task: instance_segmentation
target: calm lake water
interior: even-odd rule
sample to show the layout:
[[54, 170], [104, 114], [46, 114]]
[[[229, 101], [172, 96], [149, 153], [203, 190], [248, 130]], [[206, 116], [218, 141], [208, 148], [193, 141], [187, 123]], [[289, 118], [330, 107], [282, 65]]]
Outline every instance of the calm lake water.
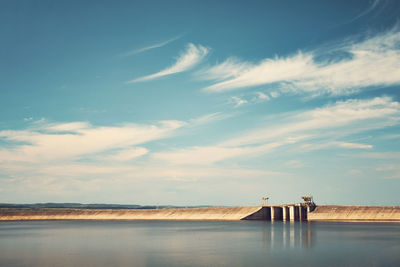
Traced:
[[223, 222], [152, 221], [27, 221], [23, 222], [0, 222], [0, 266], [164, 266], [339, 266], [400, 266], [400, 224], [378, 223], [296, 223], [249, 221]]

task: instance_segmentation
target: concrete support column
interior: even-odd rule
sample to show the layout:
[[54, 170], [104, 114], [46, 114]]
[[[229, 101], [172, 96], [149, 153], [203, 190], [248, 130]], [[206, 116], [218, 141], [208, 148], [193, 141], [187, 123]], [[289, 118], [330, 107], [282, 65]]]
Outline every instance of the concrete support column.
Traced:
[[299, 212], [298, 207], [293, 205], [294, 206], [289, 206], [289, 213], [290, 221], [295, 221], [299, 220]]
[[303, 206], [298, 206], [299, 210], [299, 221], [304, 221], [305, 215], [305, 210]]
[[303, 216], [302, 217], [303, 221], [307, 221], [308, 219], [308, 207], [302, 207], [303, 211]]
[[282, 209], [282, 220], [284, 221], [288, 221], [290, 217], [289, 211], [289, 207], [288, 206], [284, 206]]
[[282, 207], [271, 207], [271, 221], [283, 220], [282, 219]]

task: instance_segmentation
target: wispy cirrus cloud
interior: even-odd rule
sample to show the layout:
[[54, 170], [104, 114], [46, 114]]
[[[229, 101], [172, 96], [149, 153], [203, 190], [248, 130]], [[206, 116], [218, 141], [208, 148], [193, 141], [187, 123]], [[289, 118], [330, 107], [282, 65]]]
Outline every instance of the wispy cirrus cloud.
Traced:
[[228, 114], [219, 112], [214, 112], [216, 113], [212, 113], [208, 114], [192, 119], [189, 121], [189, 125], [194, 126], [196, 126], [210, 123], [222, 120], [229, 118], [233, 116], [232, 114]]
[[359, 149], [372, 149], [373, 147], [372, 145], [360, 143], [344, 142], [338, 142], [335, 144], [342, 148]]
[[[398, 124], [400, 119], [398, 115], [400, 114], [400, 103], [392, 100], [390, 97], [377, 97], [372, 99], [362, 100], [352, 99], [344, 101], [339, 101], [334, 104], [288, 116], [285, 120], [281, 120], [279, 125], [272, 127], [261, 128], [250, 131], [238, 137], [227, 140], [223, 144], [227, 146], [235, 146], [254, 145], [278, 138], [296, 135], [307, 135], [311, 137], [319, 138], [327, 135], [339, 137], [363, 131], [382, 128]], [[347, 126], [352, 125], [352, 127]]]
[[270, 100], [270, 97], [266, 94], [262, 92], [256, 92], [256, 94], [255, 92], [256, 96], [257, 97], [253, 98], [253, 101], [259, 102], [266, 101]]
[[113, 190], [117, 192], [137, 190], [138, 184], [160, 182], [166, 181], [191, 182], [201, 179], [218, 178], [218, 179], [252, 177], [280, 176], [285, 174], [278, 172], [239, 167], [204, 166], [198, 163], [194, 166], [181, 166], [162, 161], [153, 157], [154, 151], [148, 143], [177, 135], [182, 133], [181, 128], [205, 124], [223, 119], [228, 117], [221, 113], [212, 113], [185, 122], [172, 120], [159, 122], [151, 124], [139, 124], [127, 123], [115, 126], [95, 126], [87, 122], [50, 123], [46, 120], [31, 123], [29, 127], [21, 130], [6, 130], [0, 131], [0, 176], [2, 183], [1, 189], [3, 200], [16, 193], [28, 191], [37, 196], [48, 198], [53, 201], [63, 197], [71, 197], [76, 193], [109, 192]]
[[[184, 132], [183, 128], [190, 128], [225, 119], [231, 116], [221, 113], [212, 113], [192, 119], [187, 122], [175, 120], [160, 121], [152, 124], [142, 124], [126, 123], [114, 126], [95, 126], [87, 122], [51, 123], [44, 119], [31, 122], [24, 130], [0, 130], [0, 178], [13, 184], [22, 183], [27, 186], [33, 178], [38, 180], [31, 184], [36, 188], [42, 183], [43, 187], [52, 188], [49, 184], [61, 184], [64, 178], [72, 179], [79, 184], [84, 180], [102, 180], [103, 186], [105, 181], [116, 175], [125, 179], [133, 179], [137, 180], [149, 178], [174, 179], [183, 173], [189, 180], [194, 176], [199, 177], [231, 172], [228, 170], [214, 169], [212, 173], [208, 173], [201, 169], [187, 169], [155, 163], [146, 156], [154, 152], [146, 146], [151, 142], [175, 136]], [[135, 159], [141, 160], [139, 164]]]
[[21, 163], [36, 164], [72, 163], [81, 160], [88, 160], [99, 163], [104, 162], [125, 162], [146, 155], [151, 160], [159, 160], [173, 164], [207, 165], [233, 158], [248, 156], [255, 156], [273, 151], [283, 146], [295, 145], [301, 143], [304, 150], [324, 149], [332, 146], [347, 149], [372, 149], [373, 145], [346, 141], [347, 136], [365, 131], [382, 128], [399, 124], [400, 118], [400, 104], [389, 97], [378, 97], [372, 99], [339, 101], [333, 104], [295, 114], [289, 114], [277, 124], [271, 123], [264, 127], [252, 129], [218, 143], [205, 146], [193, 146], [176, 150], [156, 151], [150, 151], [142, 145], [152, 141], [163, 139], [173, 136], [178, 129], [192, 125], [202, 124], [226, 118], [225, 114], [217, 113], [208, 114], [188, 122], [178, 121], [161, 121], [155, 124], [146, 125], [132, 124], [125, 124], [118, 126], [94, 126], [87, 122], [49, 123], [45, 121], [37, 122], [32, 122], [31, 126], [22, 130], [6, 130], [0, 131], [0, 138], [9, 145], [0, 147], [0, 160], [4, 163]]
[[[309, 152], [317, 150], [321, 150], [335, 148], [339, 148], [351, 150], [368, 150], [373, 149], [373, 145], [361, 143], [351, 142], [335, 141], [331, 141], [324, 139], [321, 141], [317, 141], [306, 143], [301, 145], [300, 148], [302, 151]], [[346, 134], [340, 133], [342, 139], [344, 135]]]
[[206, 164], [211, 164], [233, 158], [238, 157], [254, 157], [264, 153], [272, 152], [281, 147], [291, 145], [295, 145], [301, 142], [309, 142], [301, 146], [305, 150], [325, 149], [333, 146], [345, 149], [372, 149], [373, 145], [342, 141], [341, 140], [352, 134], [370, 130], [383, 128], [399, 124], [400, 104], [388, 97], [379, 97], [374, 99], [362, 100], [354, 100], [340, 101], [335, 104], [289, 116], [285, 121], [281, 121], [278, 125], [273, 125], [266, 127], [251, 130], [241, 134], [237, 137], [231, 138], [217, 144], [208, 146], [195, 146], [177, 150], [154, 153], [153, 157], [170, 163], [187, 165]]
[[375, 0], [371, 1], [368, 7], [352, 19], [350, 21], [346, 22], [346, 24], [354, 21], [358, 19], [367, 15], [376, 9], [382, 0]]
[[209, 80], [221, 80], [230, 79], [238, 76], [242, 73], [246, 71], [254, 65], [250, 62], [240, 61], [239, 59], [231, 57], [226, 60], [225, 61], [214, 66], [199, 70], [196, 74], [198, 77]]
[[60, 160], [65, 160], [72, 161], [89, 157], [94, 154], [99, 153], [110, 153], [109, 157], [118, 160], [128, 160], [136, 156], [142, 155], [148, 153], [141, 148], [136, 148], [136, 146], [152, 141], [169, 137], [176, 130], [185, 125], [185, 123], [180, 121], [162, 121], [153, 125], [124, 124], [120, 126], [94, 126], [86, 122], [58, 123], [49, 124], [47, 123], [36, 125], [23, 130], [6, 130], [0, 131], [0, 138], [10, 144], [6, 147], [0, 147], [0, 160], [4, 162], [48, 162]]
[[120, 56], [125, 57], [126, 57], [138, 54], [154, 49], [162, 47], [172, 42], [181, 38], [182, 36], [183, 35], [179, 35], [177, 36], [172, 38], [165, 41], [160, 42], [140, 48], [131, 50], [120, 55]]
[[[345, 149], [373, 149], [372, 145], [352, 142], [353, 137], [347, 137], [352, 134], [399, 124], [400, 104], [389, 97], [379, 97], [374, 99], [340, 101], [332, 104], [294, 114], [288, 114], [278, 122], [269, 122], [260, 127], [244, 131], [235, 136], [220, 142], [202, 146], [194, 145], [178, 149], [174, 149], [162, 147], [155, 150], [147, 143], [177, 135], [177, 131], [188, 126], [213, 122], [223, 119], [224, 115], [220, 113], [213, 113], [185, 122], [172, 120], [149, 124], [134, 124], [128, 123], [117, 126], [94, 126], [87, 122], [50, 123], [45, 120], [38, 122], [32, 122], [30, 127], [22, 130], [0, 130], [0, 176], [2, 180], [1, 192], [10, 195], [20, 188], [51, 196], [62, 195], [70, 196], [74, 192], [103, 192], [111, 190], [138, 190], [138, 183], [150, 183], [166, 181], [189, 182], [198, 180], [243, 178], [244, 177], [277, 179], [291, 174], [268, 169], [243, 167], [236, 164], [237, 160], [245, 160], [288, 148], [300, 150], [305, 143], [314, 149], [324, 149], [334, 147]], [[292, 168], [302, 166], [301, 162], [291, 162]]]
[[171, 66], [163, 70], [153, 74], [138, 78], [129, 81], [126, 83], [131, 83], [148, 81], [159, 78], [165, 76], [178, 73], [183, 72], [193, 67], [199, 63], [208, 53], [209, 49], [201, 45], [195, 45], [190, 42], [187, 46], [185, 51], [180, 54], [175, 63]]
[[317, 49], [309, 52], [299, 52], [291, 56], [283, 57], [268, 58], [256, 63], [228, 59], [224, 62], [199, 72], [199, 76], [204, 79], [217, 81], [203, 90], [213, 92], [219, 92], [264, 85], [273, 85], [281, 91], [286, 92], [306, 92], [312, 95], [329, 94], [348, 94], [369, 86], [387, 86], [400, 84], [400, 32], [397, 27], [387, 32], [359, 41], [353, 39], [334, 46]]
[[121, 162], [132, 160], [147, 154], [149, 153], [149, 150], [145, 148], [141, 147], [132, 147], [134, 148], [122, 149], [120, 150], [115, 153], [110, 153], [106, 155], [99, 158], [100, 160], [115, 161], [123, 161]]
[[255, 146], [224, 146], [223, 144], [219, 144], [211, 146], [191, 147], [174, 151], [158, 152], [153, 154], [153, 158], [174, 164], [181, 165], [209, 165], [229, 159], [233, 158], [250, 156], [255, 157], [261, 154], [273, 151], [274, 150], [285, 145], [292, 144], [297, 142], [304, 138], [303, 136], [283, 138], [282, 139]]
[[235, 96], [232, 96], [229, 100], [230, 103], [233, 103], [235, 108], [239, 107], [248, 103], [248, 101], [239, 97]]

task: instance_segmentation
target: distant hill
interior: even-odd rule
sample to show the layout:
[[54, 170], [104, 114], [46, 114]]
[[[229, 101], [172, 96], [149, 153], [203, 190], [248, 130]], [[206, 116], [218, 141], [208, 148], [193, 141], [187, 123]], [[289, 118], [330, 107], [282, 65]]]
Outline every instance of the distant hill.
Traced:
[[176, 206], [168, 205], [154, 206], [156, 205], [150, 206], [135, 205], [121, 204], [92, 204], [70, 203], [45, 203], [23, 204], [18, 204], [0, 203], [0, 208], [21, 208], [32, 209], [55, 208], [59, 208], [82, 209], [156, 209], [179, 208], [190, 208], [213, 207], [211, 206], [204, 205], [200, 206]]

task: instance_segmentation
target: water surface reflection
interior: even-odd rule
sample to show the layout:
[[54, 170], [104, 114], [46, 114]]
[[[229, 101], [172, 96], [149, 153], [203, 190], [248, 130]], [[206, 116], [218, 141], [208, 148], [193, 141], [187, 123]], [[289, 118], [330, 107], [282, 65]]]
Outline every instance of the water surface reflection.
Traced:
[[305, 248], [309, 249], [312, 248], [314, 242], [315, 242], [311, 224], [307, 222], [281, 222], [268, 222], [264, 230], [263, 234], [264, 248], [275, 249], [301, 248]]
[[32, 222], [0, 222], [0, 266], [28, 266], [32, 267], [65, 266], [215, 266], [400, 266], [400, 224], [324, 223], [305, 223], [246, 221], [225, 222], [153, 221], [50, 221]]

